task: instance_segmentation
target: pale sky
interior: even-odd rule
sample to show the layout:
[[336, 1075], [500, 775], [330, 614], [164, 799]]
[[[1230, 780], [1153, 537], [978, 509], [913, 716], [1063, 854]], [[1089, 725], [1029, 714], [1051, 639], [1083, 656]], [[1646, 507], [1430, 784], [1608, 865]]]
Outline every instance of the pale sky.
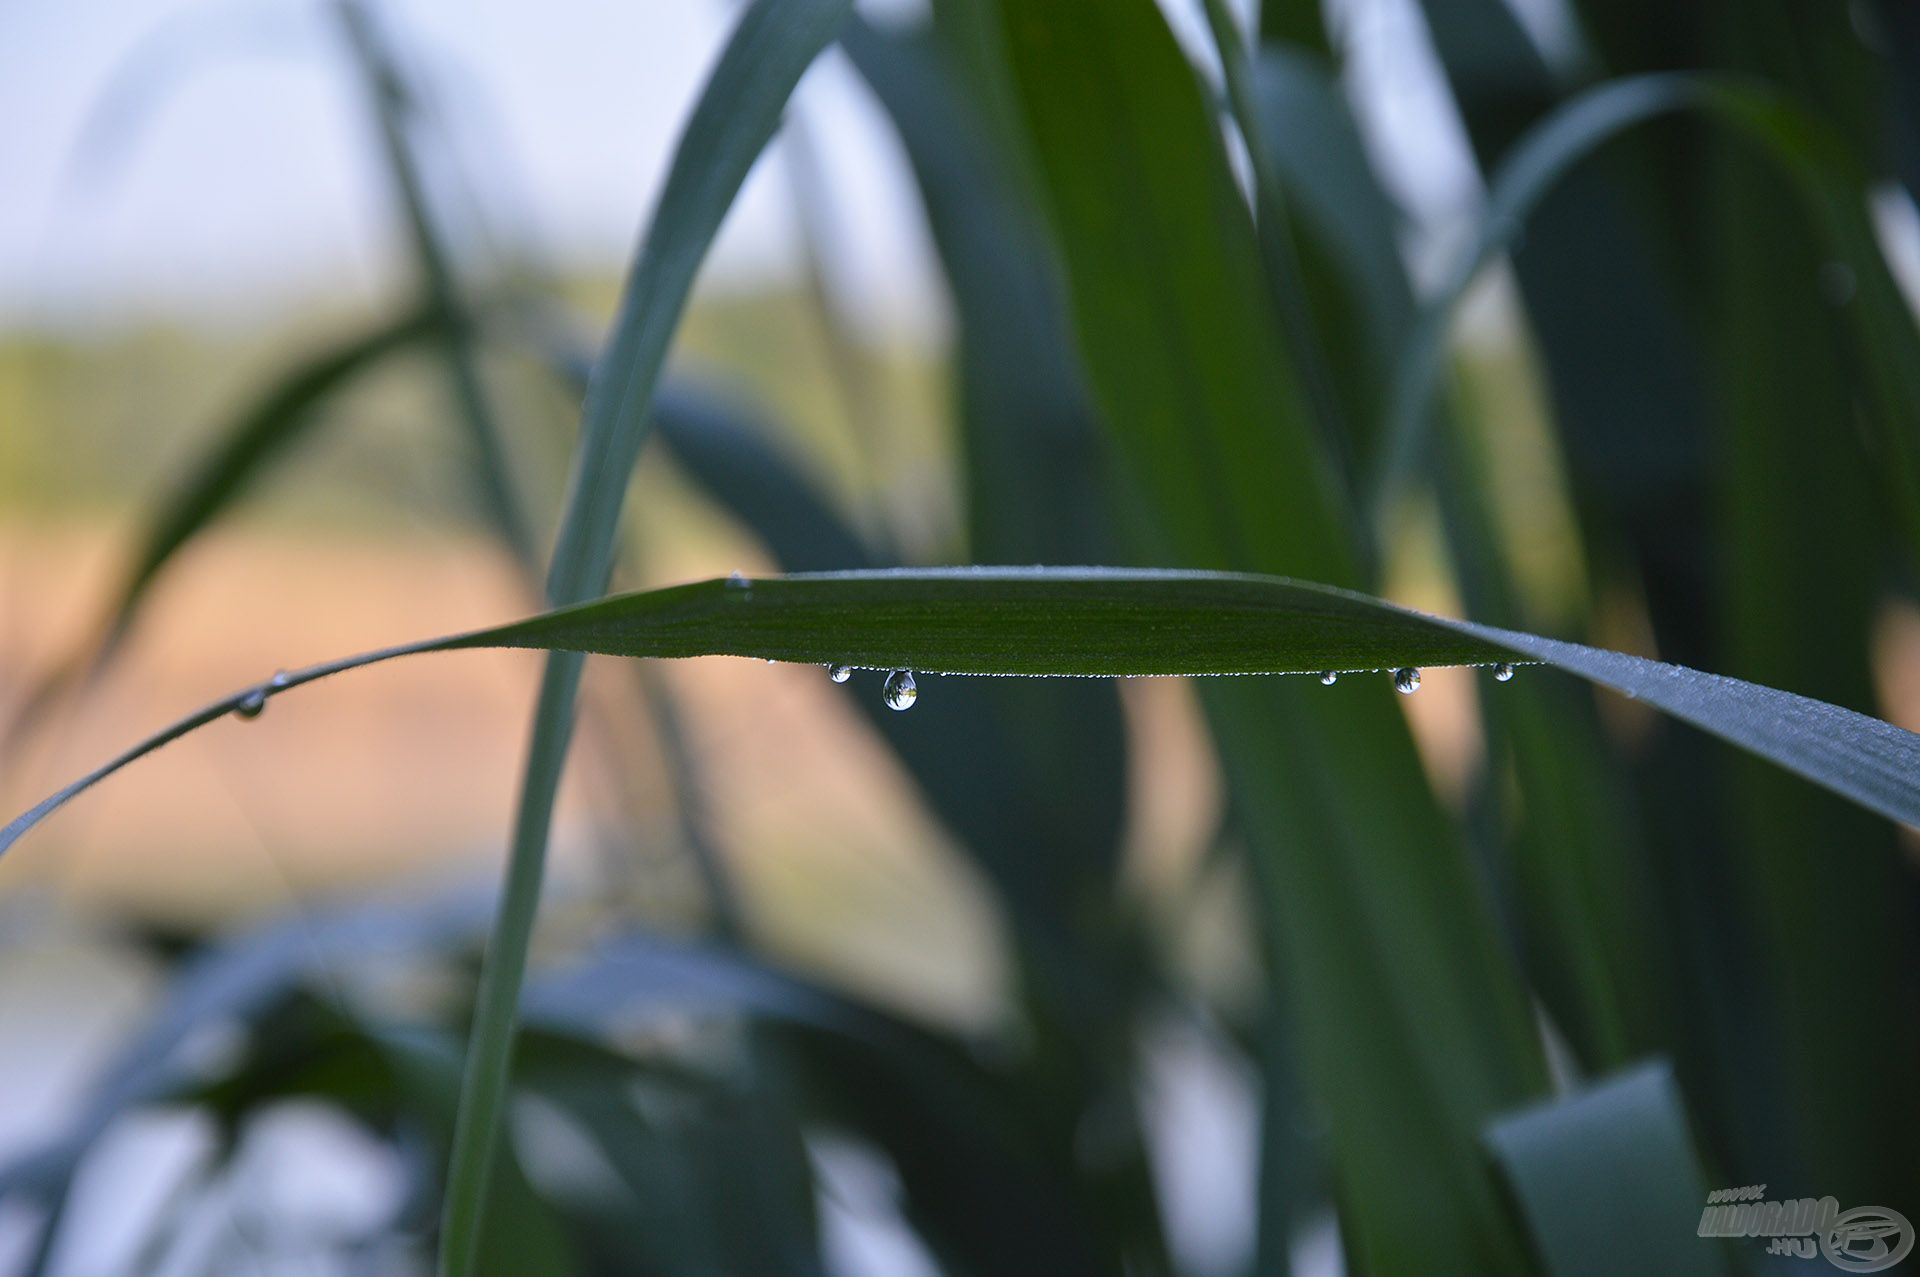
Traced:
[[[327, 6], [315, 0], [66, 0], [0, 5], [0, 323], [68, 322], [151, 314], [246, 316], [320, 292], [374, 297], [396, 277], [399, 238], [359, 92], [341, 53]], [[682, 121], [733, 19], [725, 0], [387, 0], [379, 9], [447, 99], [465, 174], [500, 237], [567, 265], [616, 270], [631, 250]], [[897, 146], [851, 71], [832, 53], [805, 78], [795, 100], [825, 144], [840, 249], [830, 263], [840, 294], [872, 321], [938, 323], [939, 302], [922, 226]], [[1417, 206], [1460, 207], [1474, 192], [1461, 184], [1458, 132], [1436, 97], [1408, 0], [1353, 0], [1354, 71], [1363, 84], [1376, 142], [1390, 152], [1401, 193]], [[748, 282], [795, 271], [797, 244], [786, 176], [777, 159], [757, 168], [714, 250], [707, 282]], [[1183, 0], [1169, 0], [1184, 35], [1194, 30]]]

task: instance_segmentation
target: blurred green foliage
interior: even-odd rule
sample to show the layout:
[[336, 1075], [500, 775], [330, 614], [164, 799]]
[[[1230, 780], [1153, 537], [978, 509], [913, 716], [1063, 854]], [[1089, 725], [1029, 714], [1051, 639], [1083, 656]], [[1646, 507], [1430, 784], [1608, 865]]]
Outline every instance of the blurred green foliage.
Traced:
[[[792, 571], [934, 559], [1234, 568], [1380, 590], [1424, 519], [1443, 586], [1475, 620], [1604, 644], [1638, 630], [1668, 659], [1879, 714], [1875, 626], [1913, 596], [1914, 322], [1873, 242], [1868, 201], [1913, 198], [1920, 31], [1899, 2], [1567, 5], [1576, 56], [1548, 56], [1503, 0], [1425, 0], [1431, 43], [1495, 207], [1473, 251], [1504, 256], [1519, 342], [1428, 367], [1419, 344], [1448, 318], [1407, 269], [1397, 210], [1342, 89], [1348, 34], [1313, 5], [1269, 4], [1249, 31], [1212, 5], [1211, 49], [1182, 45], [1152, 0], [935, 0], [925, 20], [898, 29], [851, 18], [839, 41], [903, 143], [954, 304], [952, 357], [864, 349], [885, 383], [890, 459], [946, 456], [945, 527], [908, 529], [846, 420], [848, 363], [797, 352], [791, 333], [838, 321], [811, 296], [703, 303], [645, 284], [707, 246], [664, 202], [618, 322], [675, 337], [675, 370], [590, 423], [575, 491], [649, 428], [685, 483]], [[1016, 985], [1006, 1029], [968, 1040], [778, 969], [738, 924], [672, 942], [608, 907], [531, 972], [497, 1166], [477, 1173], [480, 1272], [819, 1273], [828, 1144], [849, 1140], [886, 1167], [899, 1220], [944, 1272], [1184, 1272], [1155, 1179], [1172, 1173], [1147, 1134], [1157, 1030], [1180, 1023], [1256, 1078], [1261, 1104], [1253, 1272], [1286, 1273], [1306, 1232], [1332, 1217], [1351, 1273], [1757, 1272], [1758, 1253], [1686, 1232], [1706, 1188], [1743, 1184], [1920, 1214], [1916, 893], [1910, 845], [1883, 819], [1664, 719], [1627, 730], [1582, 688], [1542, 673], [1481, 698], [1486, 759], [1457, 803], [1432, 786], [1390, 690], [1249, 679], [1200, 689], [1228, 797], [1209, 865], [1244, 875], [1263, 976], [1251, 1005], [1198, 982], [1123, 876], [1132, 726], [1111, 683], [948, 685], [908, 716], [861, 709], [1001, 912]], [[579, 394], [583, 358], [552, 315], [608, 309], [603, 290], [455, 279], [426, 191], [399, 182], [440, 347], [371, 360], [291, 410], [270, 396], [318, 367], [312, 351], [234, 351], [157, 331], [85, 360], [142, 387], [138, 420], [110, 377], [78, 438], [0, 434], [0, 496], [46, 506], [165, 461], [149, 418], [208, 423], [163, 445], [216, 456], [259, 411], [303, 462], [259, 499], [268, 511], [386, 510], [367, 477], [405, 453], [450, 518], [522, 503], [539, 529], [555, 524], [569, 436], [552, 396]], [[398, 1007], [330, 974], [379, 935], [396, 962], [471, 975], [486, 910], [382, 903], [197, 947], [69, 1137], [0, 1174], [0, 1193], [47, 1207], [40, 1261], [54, 1248], [73, 1171], [120, 1112], [140, 1104], [199, 1105], [236, 1141], [252, 1113], [292, 1095], [319, 1096], [412, 1154], [413, 1193], [394, 1225], [415, 1265], [429, 1262], [460, 1087], [464, 996]], [[0, 406], [27, 420], [82, 356], [40, 338], [0, 345]], [[248, 1047], [212, 1077], [175, 1066], [195, 1027], [243, 1023]], [[288, 466], [282, 451], [246, 462], [196, 513], [182, 542]], [[387, 84], [381, 135], [397, 178], [434, 138]], [[733, 192], [710, 138], [677, 156], [676, 171], [724, 208]], [[730, 56], [770, 58], [791, 10], [760, 0]], [[539, 1156], [559, 1132], [594, 1151], [574, 1174]], [[687, 821], [698, 826], [698, 758], [678, 757]], [[645, 686], [612, 712], [674, 716]], [[705, 362], [745, 390], [720, 396], [686, 370]], [[489, 527], [539, 577], [510, 517]], [[570, 693], [547, 704], [548, 735], [571, 722]], [[250, 403], [235, 366], [273, 370]], [[595, 376], [624, 377], [617, 341]], [[727, 83], [708, 102], [725, 133]]]

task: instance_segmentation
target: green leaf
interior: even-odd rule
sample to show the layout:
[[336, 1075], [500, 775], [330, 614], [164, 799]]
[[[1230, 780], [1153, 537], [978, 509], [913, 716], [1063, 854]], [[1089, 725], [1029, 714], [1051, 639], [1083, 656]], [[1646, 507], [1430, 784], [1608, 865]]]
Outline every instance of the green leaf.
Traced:
[[183, 546], [238, 499], [260, 472], [286, 455], [322, 417], [317, 410], [334, 394], [385, 359], [416, 344], [433, 331], [438, 319], [431, 309], [415, 309], [306, 357], [268, 384], [217, 434], [214, 447], [194, 460], [188, 471], [148, 515], [133, 563], [81, 652], [71, 663], [56, 669], [35, 688], [8, 728], [15, 733], [30, 727], [74, 681], [105, 664], [128, 633], [157, 576]]
[[[1331, 1160], [1356, 1265], [1506, 1273], [1520, 1269], [1520, 1247], [1474, 1142], [1484, 1117], [1537, 1091], [1546, 1077], [1524, 997], [1460, 840], [1434, 799], [1390, 694], [1328, 695], [1309, 684], [1201, 682], [1200, 686], [1257, 878], [1275, 990], [1267, 1011], [1294, 1023], [1308, 1089], [1329, 1114]], [[1285, 341], [1247, 205], [1232, 176], [1211, 102], [1150, 0], [1007, 0], [998, 6], [1007, 59], [1063, 263], [1082, 357], [1120, 462], [1114, 505], [1141, 558], [1180, 566], [1277, 572], [1355, 586], [1368, 577], [1363, 537]]]
[[1076, 1194], [1085, 1174], [1071, 1153], [1049, 1149], [1033, 1093], [987, 1071], [967, 1048], [825, 988], [740, 955], [639, 934], [617, 937], [570, 966], [540, 977], [528, 987], [527, 1022], [572, 1033], [619, 1028], [653, 1016], [747, 1014], [780, 1031], [774, 1040], [802, 1082], [809, 1113], [836, 1128], [857, 1132], [890, 1155], [901, 1177], [908, 1214], [931, 1246], [958, 1272], [1095, 1272], [1111, 1270], [1098, 1256], [1108, 1242]]
[[[1028, 1132], [1034, 1144], [1069, 1158], [1086, 1109], [1094, 1104], [1109, 1127], [1125, 1120], [1118, 1105], [1098, 1098], [1130, 1088], [1133, 1034], [1141, 983], [1137, 936], [1086, 907], [1112, 893], [1124, 812], [1125, 732], [1114, 685], [1094, 679], [1060, 687], [1031, 680], [971, 680], [920, 702], [911, 716], [893, 712], [876, 696], [856, 696], [855, 707], [904, 764], [929, 808], [979, 866], [1011, 922], [1024, 1016], [1034, 1027], [1035, 1049], [1023, 1064], [1022, 1087], [1048, 1089], [1067, 1098], [1036, 1113]], [[654, 427], [679, 464], [728, 513], [759, 537], [778, 564], [797, 570], [862, 564], [867, 553], [796, 460], [736, 407], [681, 387], [662, 389]], [[996, 334], [973, 343], [971, 364], [996, 412], [963, 391], [970, 459], [989, 468], [1030, 459], [1053, 498], [1089, 480], [1071, 473], [1077, 453], [1062, 437], [1075, 422], [1043, 414], [1060, 401], [1024, 393], [1056, 382], [1019, 313], [977, 318]], [[1111, 1256], [1109, 1268], [1135, 1258], [1158, 1270], [1164, 1253], [1143, 1151], [1082, 1172], [1104, 1205], [1099, 1243]], [[963, 104], [940, 97], [930, 49], [849, 25], [855, 64], [870, 75], [884, 62], [882, 101], [897, 111], [906, 103], [892, 90], [910, 88], [916, 119], [950, 128]], [[974, 543], [1021, 544], [1042, 559], [1041, 546], [1073, 536], [1072, 499], [1048, 503], [1061, 518], [1018, 519], [1018, 511], [991, 500], [974, 503]], [[972, 249], [998, 253], [988, 216], [993, 193], [984, 183], [956, 182], [938, 188]], [[971, 1263], [982, 1271], [1003, 1271], [1039, 1222], [1021, 1212], [993, 1240], [1000, 1249]], [[886, 1141], [929, 1169], [918, 1183], [945, 1185], [954, 1171], [935, 1171], [937, 1139], [889, 1128]], [[916, 1197], [916, 1210], [943, 1217], [935, 1231], [963, 1249], [978, 1230], [946, 1217], [965, 1211], [947, 1191], [935, 1202]], [[1004, 270], [1032, 277], [1032, 257], [1009, 255]], [[991, 447], [976, 446], [982, 430], [995, 435]], [[950, 169], [953, 152], [936, 147]], [[976, 322], [962, 306], [963, 327]]]
[[[570, 488], [548, 577], [549, 600], [562, 605], [599, 595], [609, 580], [622, 501], [648, 427], [654, 390], [697, 270], [748, 171], [774, 132], [792, 88], [850, 11], [850, 0], [756, 0], [737, 25], [680, 138], [659, 202], [625, 287], [611, 336], [589, 384]], [[493, 1145], [497, 1139], [511, 1060], [517, 1001], [541, 889], [550, 823], [570, 740], [583, 661], [578, 655], [557, 653], [549, 658], [540, 687], [498, 919], [484, 963], [454, 1144], [439, 1269], [443, 1277], [466, 1277], [472, 1270]]]
[[894, 569], [716, 580], [611, 598], [442, 642], [441, 647], [516, 646], [635, 656], [747, 655], [787, 661], [950, 674], [1062, 676], [1289, 673], [1386, 669], [1399, 664], [1489, 664], [1514, 656], [1501, 645], [1444, 628], [1449, 624], [1332, 587], [1239, 574], [1117, 569], [1033, 568]]
[[498, 420], [480, 373], [477, 322], [456, 275], [453, 258], [432, 206], [427, 181], [417, 154], [418, 102], [372, 13], [360, 0], [343, 0], [333, 8], [365, 87], [380, 139], [383, 158], [406, 222], [424, 303], [439, 321], [434, 328], [458, 421], [467, 431], [471, 448], [470, 473], [476, 505], [513, 554], [524, 563], [532, 563], [536, 552], [532, 532], [512, 480], [512, 470]]
[[1412, 325], [1416, 306], [1398, 240], [1399, 213], [1374, 175], [1350, 105], [1337, 78], [1320, 60], [1291, 48], [1263, 47], [1250, 70], [1256, 138], [1274, 182], [1287, 197], [1300, 263], [1299, 284], [1321, 332], [1330, 372], [1339, 390], [1349, 437], [1347, 443], [1357, 473], [1370, 474], [1385, 414], [1383, 402], [1394, 363]]
[[[1863, 707], [1875, 704], [1875, 627], [1885, 588], [1885, 551], [1899, 540], [1898, 511], [1885, 501], [1868, 500], [1887, 465], [1861, 431], [1834, 432], [1830, 423], [1862, 420], [1862, 371], [1844, 318], [1867, 298], [1834, 293], [1832, 253], [1791, 186], [1761, 152], [1728, 139], [1713, 152], [1714, 350], [1721, 428], [1716, 431], [1720, 659], [1730, 671], [1761, 682], [1789, 682], [1835, 704]], [[1766, 1081], [1793, 1102], [1744, 1108], [1742, 1125], [1763, 1130], [1793, 1150], [1799, 1175], [1844, 1200], [1890, 1200], [1920, 1192], [1920, 1168], [1896, 1150], [1920, 1140], [1920, 1100], [1898, 1068], [1860, 1069], [1857, 1062], [1920, 1057], [1920, 1023], [1887, 1007], [1920, 1008], [1920, 983], [1911, 960], [1912, 876], [1891, 829], [1858, 810], [1743, 758], [1725, 770], [1726, 859], [1749, 910], [1764, 1001], [1756, 999], [1750, 1031], [1778, 1043]], [[1808, 24], [1804, 35], [1820, 49], [1856, 44], [1846, 14], [1833, 13]], [[1782, 63], [1770, 41], [1733, 36], [1726, 52], [1752, 66]], [[1853, 861], [1844, 877], [1822, 870], [1803, 850], [1818, 845], [1848, 847]], [[1859, 1025], [1842, 1040], [1822, 1028], [1837, 1021]], [[1907, 415], [1888, 424], [1907, 434], [1917, 422]], [[1828, 1084], [1836, 1074], [1852, 1078], [1844, 1088]], [[1797, 604], [1780, 616], [1781, 597]]]
[[1755, 145], [1791, 179], [1836, 258], [1850, 270], [1860, 294], [1850, 313], [1882, 442], [1893, 462], [1884, 474], [1904, 519], [1911, 544], [1920, 552], [1920, 443], [1912, 424], [1920, 414], [1920, 337], [1879, 250], [1865, 207], [1867, 176], [1847, 144], [1824, 120], [1764, 84], [1727, 75], [1657, 73], [1621, 79], [1592, 88], [1555, 110], [1516, 142], [1491, 181], [1487, 211], [1473, 243], [1454, 261], [1438, 291], [1428, 301], [1396, 373], [1388, 429], [1373, 500], [1376, 511], [1385, 510], [1420, 458], [1429, 402], [1444, 365], [1447, 328], [1459, 302], [1487, 264], [1520, 237], [1534, 208], [1572, 171], [1604, 144], [1632, 127], [1678, 110], [1696, 110]]
[[262, 924], [197, 952], [181, 964], [147, 1016], [91, 1083], [86, 1097], [58, 1136], [0, 1169], [0, 1201], [31, 1200], [49, 1209], [38, 1246], [42, 1263], [54, 1243], [73, 1176], [83, 1157], [116, 1118], [135, 1105], [161, 1100], [181, 1083], [180, 1047], [196, 1033], [229, 1020], [254, 1020], [301, 988], [324, 978], [335, 963], [376, 953], [400, 956], [438, 949], [478, 935], [492, 901], [483, 894], [464, 891], [416, 899], [388, 900], [303, 911], [299, 916]]
[[1552, 1277], [1605, 1277], [1624, 1272], [1660, 1277], [1726, 1277], [1731, 1271], [1724, 1243], [1696, 1236], [1707, 1190], [1678, 1088], [1666, 1064], [1654, 1063], [1614, 1076], [1577, 1095], [1491, 1122], [1485, 1138], [1527, 1221], [1538, 1251]]
[[[1657, 1017], [1656, 986], [1642, 972], [1645, 950], [1622, 927], [1648, 906], [1625, 808], [1620, 762], [1605, 749], [1588, 697], [1558, 682], [1531, 680], [1481, 704], [1492, 753], [1509, 756], [1521, 797], [1517, 825], [1507, 841], [1525, 966], [1538, 992], [1587, 1065], [1623, 1064], [1636, 1037], [1629, 1030]], [[1398, 211], [1372, 171], [1342, 86], [1320, 60], [1291, 48], [1268, 46], [1253, 66], [1264, 143], [1299, 216], [1294, 224], [1307, 262], [1323, 254], [1335, 280], [1308, 279], [1322, 324], [1330, 327], [1353, 421], [1378, 428], [1398, 361], [1414, 330], [1417, 302], [1397, 241]], [[1519, 610], [1485, 501], [1489, 487], [1476, 440], [1442, 404], [1429, 409], [1450, 426], [1436, 488], [1463, 597], [1470, 613], [1493, 623], [1515, 624]], [[1494, 785], [1483, 800], [1499, 804], [1502, 788]], [[1365, 441], [1358, 442], [1362, 462], [1370, 460]]]
[[0, 830], [0, 852], [60, 804], [121, 767], [204, 724], [321, 678], [412, 654], [505, 646], [635, 657], [731, 656], [931, 673], [1016, 676], [1291, 674], [1538, 661], [1639, 699], [1896, 820], [1920, 827], [1920, 737], [1870, 717], [1794, 694], [1622, 653], [1421, 613], [1335, 587], [1248, 574], [1091, 568], [961, 568], [885, 570], [714, 580], [616, 596], [497, 627], [406, 644], [299, 670], [214, 702], [59, 792]]

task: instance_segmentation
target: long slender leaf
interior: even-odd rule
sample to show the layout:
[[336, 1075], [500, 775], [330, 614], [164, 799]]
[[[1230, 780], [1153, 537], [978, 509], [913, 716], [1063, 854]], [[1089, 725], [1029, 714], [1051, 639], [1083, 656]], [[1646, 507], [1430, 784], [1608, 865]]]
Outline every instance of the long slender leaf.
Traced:
[[[1459, 839], [1435, 801], [1390, 695], [1315, 696], [1306, 685], [1202, 683], [1201, 688], [1258, 881], [1276, 993], [1267, 1011], [1296, 1023], [1308, 1088], [1329, 1113], [1333, 1170], [1354, 1262], [1369, 1268], [1427, 1265], [1437, 1271], [1517, 1272], [1522, 1252], [1473, 1141], [1484, 1117], [1537, 1091], [1546, 1077], [1522, 993]], [[1115, 504], [1147, 559], [1187, 566], [1288, 573], [1354, 586], [1366, 579], [1368, 554], [1282, 330], [1248, 210], [1230, 170], [1211, 104], [1157, 8], [1146, 0], [1009, 0], [997, 6], [1013, 81], [1066, 272], [1080, 350], [1122, 464]]]
[[457, 416], [470, 438], [474, 492], [482, 512], [516, 557], [530, 562], [535, 552], [533, 534], [514, 485], [500, 426], [481, 375], [475, 317], [456, 276], [452, 255], [431, 203], [426, 178], [415, 152], [416, 101], [372, 13], [358, 0], [342, 0], [333, 8], [361, 74], [377, 126], [389, 176], [406, 222], [424, 301], [439, 320], [435, 330]]
[[639, 935], [617, 938], [568, 968], [539, 977], [528, 989], [528, 1023], [575, 1032], [624, 1025], [635, 1015], [746, 1012], [779, 1029], [778, 1041], [801, 1069], [809, 1104], [837, 1127], [859, 1132], [889, 1154], [900, 1172], [914, 1222], [954, 1271], [1084, 1273], [1114, 1271], [1097, 1258], [1106, 1241], [1074, 1196], [1081, 1172], [1069, 1149], [1051, 1149], [1039, 1135], [1046, 1115], [1030, 1111], [1034, 1099], [983, 1068], [963, 1046], [746, 957]]
[[[1643, 973], [1644, 947], [1630, 941], [1627, 922], [1647, 908], [1642, 848], [1635, 845], [1625, 813], [1620, 761], [1608, 754], [1587, 698], [1554, 680], [1531, 680], [1482, 704], [1494, 754], [1505, 740], [1522, 801], [1507, 858], [1517, 895], [1515, 913], [1529, 976], [1583, 1060], [1597, 1068], [1622, 1064], [1650, 1039], [1628, 1030], [1657, 1020], [1657, 985]], [[1331, 280], [1316, 293], [1315, 315], [1332, 332], [1352, 419], [1377, 427], [1402, 349], [1414, 328], [1417, 300], [1396, 239], [1397, 210], [1370, 167], [1342, 87], [1321, 61], [1296, 49], [1268, 46], [1253, 67], [1255, 87], [1274, 166], [1301, 213], [1295, 224], [1306, 261], [1324, 254]], [[1460, 415], [1436, 404], [1432, 410], [1451, 425], [1438, 492], [1462, 594], [1470, 613], [1494, 624], [1515, 625], [1522, 617], [1485, 501], [1488, 475]], [[1485, 790], [1487, 802], [1499, 804], [1503, 789], [1495, 784]]]
[[1838, 260], [1846, 265], [1861, 292], [1852, 327], [1865, 362], [1884, 445], [1894, 462], [1886, 474], [1914, 545], [1920, 548], [1920, 443], [1912, 424], [1920, 410], [1920, 338], [1879, 251], [1865, 208], [1866, 175], [1843, 141], [1818, 116], [1763, 84], [1727, 75], [1656, 73], [1607, 82], [1575, 98], [1544, 119], [1515, 144], [1492, 181], [1486, 215], [1472, 245], [1459, 256], [1428, 303], [1396, 373], [1387, 435], [1374, 495], [1375, 510], [1384, 510], [1419, 459], [1431, 396], [1443, 367], [1447, 328], [1458, 303], [1487, 264], [1524, 232], [1529, 214], [1558, 182], [1601, 146], [1634, 126], [1680, 110], [1697, 110], [1754, 143], [1793, 180]]
[[[1721, 428], [1715, 432], [1722, 659], [1728, 671], [1761, 682], [1788, 681], [1835, 704], [1864, 707], [1875, 703], [1873, 629], [1884, 585], [1882, 561], [1901, 528], [1894, 503], [1859, 499], [1876, 488], [1886, 459], [1858, 434], [1836, 438], [1828, 423], [1871, 418], [1844, 312], [1868, 301], [1833, 291], [1834, 255], [1789, 182], [1755, 149], [1728, 141], [1714, 148], [1714, 365]], [[1856, 1073], [1860, 1059], [1920, 1058], [1920, 991], [1913, 940], [1920, 900], [1890, 828], [1807, 785], [1783, 784], [1764, 767], [1733, 759], [1724, 780], [1727, 853], [1752, 919], [1766, 1000], [1756, 1000], [1755, 1033], [1781, 1043], [1769, 1082], [1795, 1102], [1747, 1120], [1779, 1143], [1774, 1158], [1844, 1199], [1907, 1199], [1920, 1190], [1920, 1168], [1893, 1150], [1920, 1140], [1920, 1097], [1891, 1070], [1859, 1071], [1855, 1085], [1832, 1088], [1825, 1079]], [[1858, 863], [1842, 880], [1807, 863], [1805, 846], [1845, 846]], [[1819, 45], [1852, 40], [1845, 14], [1808, 17], [1807, 35]], [[1728, 36], [1729, 53], [1750, 66], [1773, 65], [1764, 41]], [[1820, 1030], [1838, 1018], [1862, 1027], [1840, 1040]], [[1920, 418], [1905, 413], [1886, 424], [1910, 433]], [[1784, 596], [1799, 605], [1779, 616], [1772, 602]]]
[[[762, 152], [798, 79], [847, 16], [851, 0], [759, 0], [743, 14], [682, 135], [665, 186], [624, 291], [613, 332], [589, 386], [580, 443], [548, 581], [548, 597], [557, 604], [576, 602], [602, 592], [610, 576], [615, 534], [626, 488], [647, 429], [654, 387], [699, 265], [755, 158]], [[497, 1138], [510, 1065], [518, 996], [541, 888], [551, 817], [570, 738], [583, 661], [578, 655], [551, 655], [543, 675], [497, 923], [485, 960], [454, 1144], [439, 1269], [443, 1277], [466, 1277], [472, 1269], [492, 1148]]]
[[1539, 662], [1634, 697], [1897, 821], [1920, 826], [1920, 736], [1856, 712], [1779, 690], [1631, 655], [1404, 609], [1353, 591], [1276, 577], [1193, 571], [1078, 568], [886, 570], [715, 580], [621, 595], [489, 629], [410, 643], [295, 671], [212, 703], [54, 795], [0, 830], [0, 852], [69, 798], [130, 762], [227, 713], [260, 711], [270, 697], [322, 678], [407, 655], [496, 646], [636, 657], [739, 656], [814, 664], [966, 675], [1056, 676], [1294, 674], [1334, 671], [1374, 672], [1424, 666]]
[[458, 892], [416, 900], [380, 901], [305, 912], [296, 918], [267, 923], [202, 950], [182, 964], [154, 1009], [95, 1079], [77, 1113], [54, 1139], [0, 1169], [0, 1201], [29, 1200], [48, 1209], [32, 1271], [40, 1271], [55, 1244], [73, 1176], [81, 1160], [116, 1118], [134, 1105], [159, 1099], [180, 1083], [179, 1049], [195, 1032], [230, 1019], [254, 1019], [267, 1006], [327, 973], [331, 963], [375, 953], [399, 955], [423, 951], [478, 934], [492, 902], [481, 894]]
[[29, 730], [71, 685], [108, 661], [125, 638], [160, 572], [194, 536], [235, 502], [258, 473], [287, 455], [322, 417], [319, 410], [329, 398], [385, 360], [418, 344], [438, 322], [431, 308], [416, 309], [326, 347], [276, 377], [217, 435], [213, 448], [196, 458], [186, 473], [149, 514], [127, 574], [76, 657], [41, 679], [8, 725], [9, 736]]

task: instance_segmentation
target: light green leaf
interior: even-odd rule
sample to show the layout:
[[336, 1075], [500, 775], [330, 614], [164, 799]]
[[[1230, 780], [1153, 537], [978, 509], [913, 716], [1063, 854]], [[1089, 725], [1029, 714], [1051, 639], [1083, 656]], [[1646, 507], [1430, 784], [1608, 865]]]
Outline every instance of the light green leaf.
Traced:
[[1696, 1228], [1707, 1191], [1680, 1095], [1669, 1068], [1661, 1061], [1610, 1078], [1580, 1094], [1500, 1118], [1489, 1126], [1485, 1139], [1515, 1195], [1551, 1277], [1601, 1277], [1624, 1272], [1671, 1277], [1724, 1277], [1730, 1270], [1723, 1243], [1697, 1237]]

